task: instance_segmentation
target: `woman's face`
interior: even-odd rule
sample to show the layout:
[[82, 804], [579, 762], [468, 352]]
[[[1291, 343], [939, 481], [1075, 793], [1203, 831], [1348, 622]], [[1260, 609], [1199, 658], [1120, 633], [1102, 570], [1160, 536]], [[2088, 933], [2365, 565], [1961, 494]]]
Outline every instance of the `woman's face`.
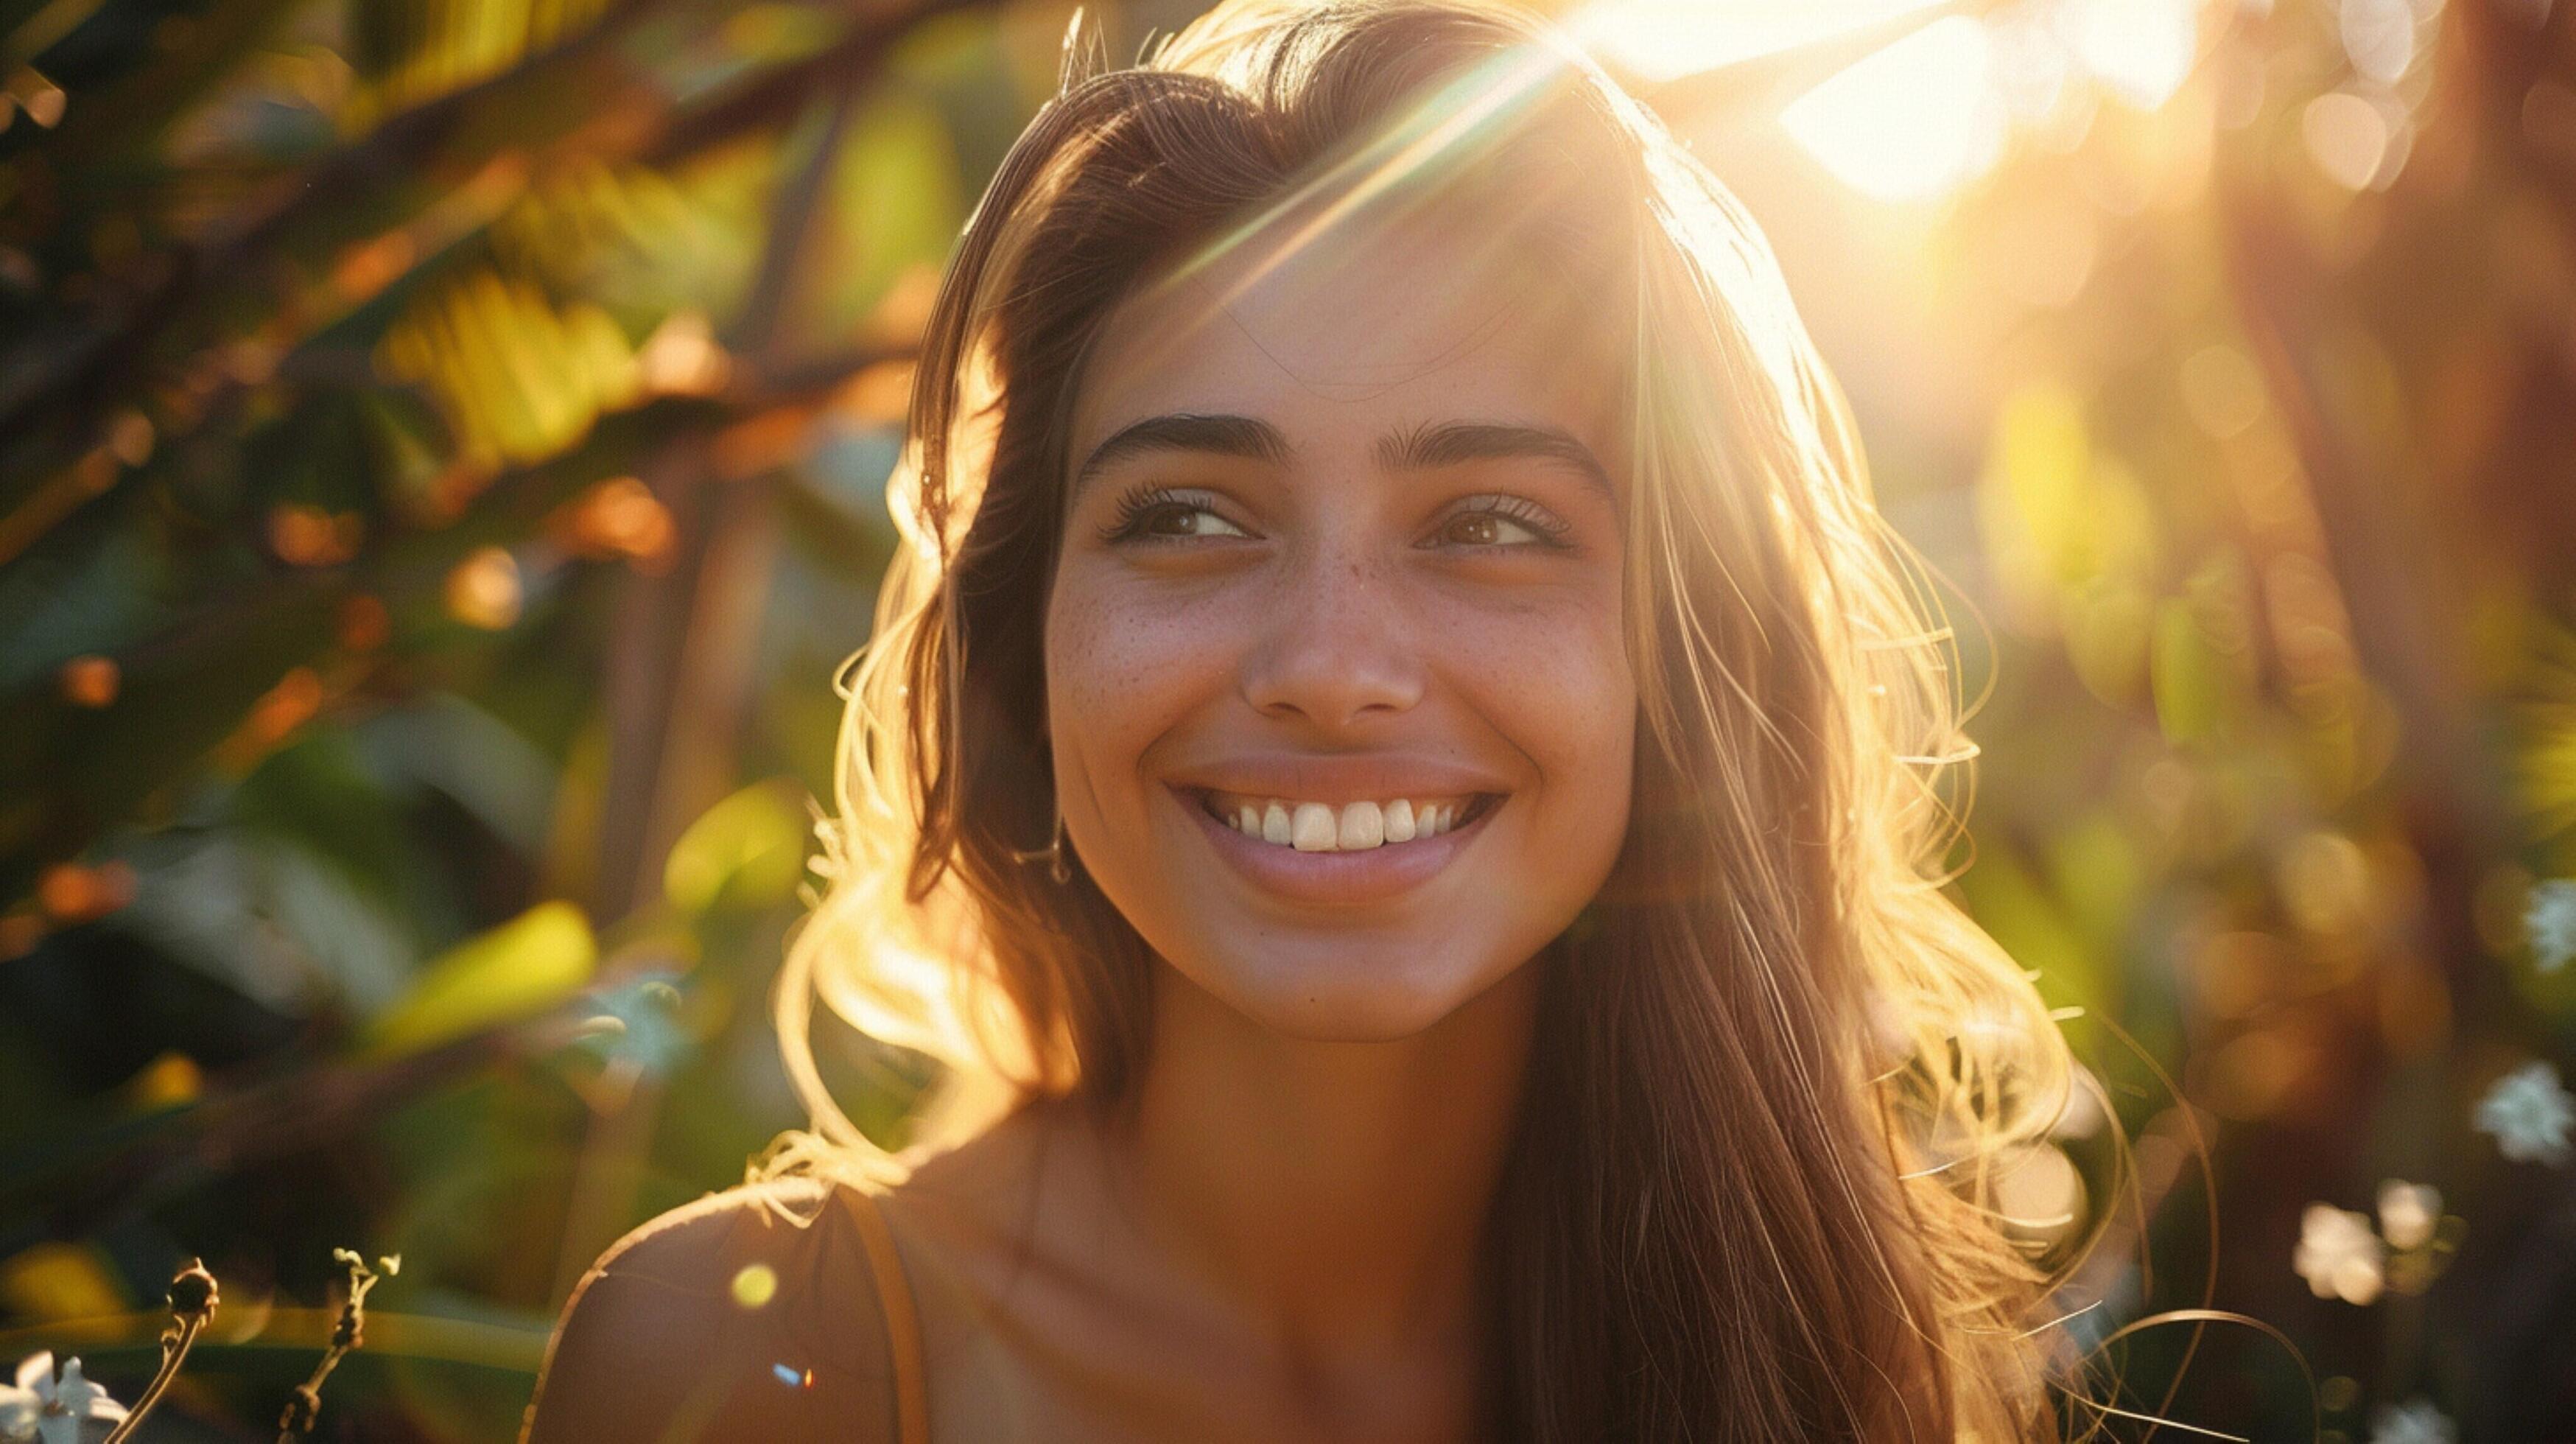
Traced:
[[1295, 1036], [1347, 1040], [1399, 1038], [1436, 1022], [1530, 959], [1571, 922], [1609, 875], [1628, 822], [1637, 700], [1620, 626], [1625, 462], [1613, 444], [1611, 367], [1588, 356], [1562, 288], [1520, 280], [1513, 257], [1481, 258], [1452, 235], [1414, 233], [1258, 255], [1257, 246], [1123, 303], [1089, 361], [1073, 417], [1069, 514], [1044, 636], [1052, 757], [1071, 845], [1104, 893], [1181, 976], [1255, 1021]]

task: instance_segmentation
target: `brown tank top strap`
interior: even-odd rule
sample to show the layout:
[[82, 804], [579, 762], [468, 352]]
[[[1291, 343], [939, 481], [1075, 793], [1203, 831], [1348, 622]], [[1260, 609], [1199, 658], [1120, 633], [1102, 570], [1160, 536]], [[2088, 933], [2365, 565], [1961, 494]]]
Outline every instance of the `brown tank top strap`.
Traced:
[[919, 1316], [900, 1256], [874, 1196], [857, 1186], [844, 1185], [840, 1190], [847, 1199], [869, 1259], [887, 1329], [894, 1382], [898, 1444], [928, 1444], [928, 1395]]

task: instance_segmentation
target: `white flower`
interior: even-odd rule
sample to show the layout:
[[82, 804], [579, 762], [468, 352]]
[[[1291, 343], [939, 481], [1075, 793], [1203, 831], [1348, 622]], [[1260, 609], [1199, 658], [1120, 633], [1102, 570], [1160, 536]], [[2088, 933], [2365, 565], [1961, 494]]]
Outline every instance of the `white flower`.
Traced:
[[2315, 1202], [2303, 1213], [2301, 1237], [2294, 1252], [2293, 1266], [2319, 1298], [2338, 1297], [2357, 1306], [2373, 1302], [2382, 1290], [2384, 1249], [2367, 1216]]
[[2418, 1397], [2402, 1405], [2382, 1405], [2374, 1413], [2368, 1444], [2456, 1444], [2457, 1434], [2454, 1424], [2426, 1399]]
[[2441, 1210], [2441, 1194], [2432, 1185], [2411, 1185], [2394, 1179], [2383, 1181], [2379, 1191], [2378, 1208], [2381, 1231], [2389, 1246], [2402, 1251], [2417, 1248], [2430, 1239]]
[[2529, 891], [2524, 919], [2526, 935], [2539, 970], [2554, 972], [2576, 957], [2576, 879], [2551, 879], [2535, 884]]
[[2570, 1126], [2576, 1126], [2576, 1102], [2561, 1082], [2556, 1068], [2545, 1061], [2533, 1061], [2500, 1078], [2476, 1107], [2475, 1126], [2495, 1136], [2499, 1150], [2508, 1159], [2559, 1164], [2570, 1156]]
[[41, 1440], [41, 1444], [79, 1444], [83, 1422], [90, 1420], [121, 1421], [128, 1411], [83, 1375], [78, 1358], [65, 1360], [59, 1380], [54, 1375], [54, 1358], [50, 1351], [42, 1351], [24, 1360], [18, 1368], [14, 1386], [0, 1388], [0, 1439], [15, 1441]]

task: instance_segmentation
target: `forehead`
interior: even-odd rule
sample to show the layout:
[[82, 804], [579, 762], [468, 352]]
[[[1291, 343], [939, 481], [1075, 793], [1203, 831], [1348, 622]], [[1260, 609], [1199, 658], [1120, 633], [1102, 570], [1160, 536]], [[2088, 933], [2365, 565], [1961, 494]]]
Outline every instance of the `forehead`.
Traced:
[[1152, 277], [1114, 311], [1087, 363], [1073, 417], [1074, 458], [1120, 426], [1149, 415], [1180, 411], [1252, 415], [1273, 421], [1298, 444], [1301, 430], [1320, 442], [1340, 428], [1466, 420], [1557, 424], [1604, 449], [1614, 384], [1601, 338], [1546, 257], [1526, 235], [1478, 228], [1465, 217], [1429, 214], [1396, 225], [1358, 226], [1281, 221]]

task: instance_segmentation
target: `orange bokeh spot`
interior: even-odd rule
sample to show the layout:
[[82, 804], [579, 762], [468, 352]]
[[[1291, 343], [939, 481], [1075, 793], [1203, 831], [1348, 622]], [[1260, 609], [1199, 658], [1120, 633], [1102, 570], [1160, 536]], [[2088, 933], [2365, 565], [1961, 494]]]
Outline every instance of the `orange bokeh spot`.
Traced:
[[633, 476], [621, 476], [597, 484], [558, 514], [555, 529], [563, 544], [574, 553], [591, 558], [626, 558], [648, 572], [660, 570], [670, 558], [676, 531], [670, 512], [643, 482]]
[[119, 861], [93, 867], [68, 861], [47, 869], [39, 879], [35, 897], [43, 911], [57, 922], [70, 923], [89, 920], [120, 908], [132, 900], [137, 882], [131, 867]]
[[755, 415], [718, 432], [710, 448], [718, 476], [728, 481], [748, 479], [796, 460], [808, 450], [811, 416], [802, 407], [784, 406]]
[[88, 655], [65, 662], [59, 670], [58, 679], [63, 696], [74, 705], [96, 709], [111, 706], [120, 691], [121, 673], [117, 663], [107, 657]]
[[309, 667], [298, 667], [291, 670], [254, 705], [245, 723], [245, 730], [263, 745], [275, 745], [318, 713], [323, 697], [323, 688], [317, 674]]
[[517, 622], [524, 598], [517, 562], [506, 549], [489, 545], [470, 554], [449, 572], [443, 593], [448, 614], [464, 624], [484, 630], [503, 630]]
[[352, 652], [367, 652], [383, 645], [390, 638], [391, 620], [386, 604], [371, 594], [360, 593], [348, 597], [340, 606], [337, 619], [337, 638], [343, 648]]
[[320, 507], [299, 503], [285, 503], [270, 510], [266, 527], [273, 552], [291, 565], [310, 567], [336, 566], [353, 558], [363, 537], [363, 519], [356, 513], [334, 514]]

